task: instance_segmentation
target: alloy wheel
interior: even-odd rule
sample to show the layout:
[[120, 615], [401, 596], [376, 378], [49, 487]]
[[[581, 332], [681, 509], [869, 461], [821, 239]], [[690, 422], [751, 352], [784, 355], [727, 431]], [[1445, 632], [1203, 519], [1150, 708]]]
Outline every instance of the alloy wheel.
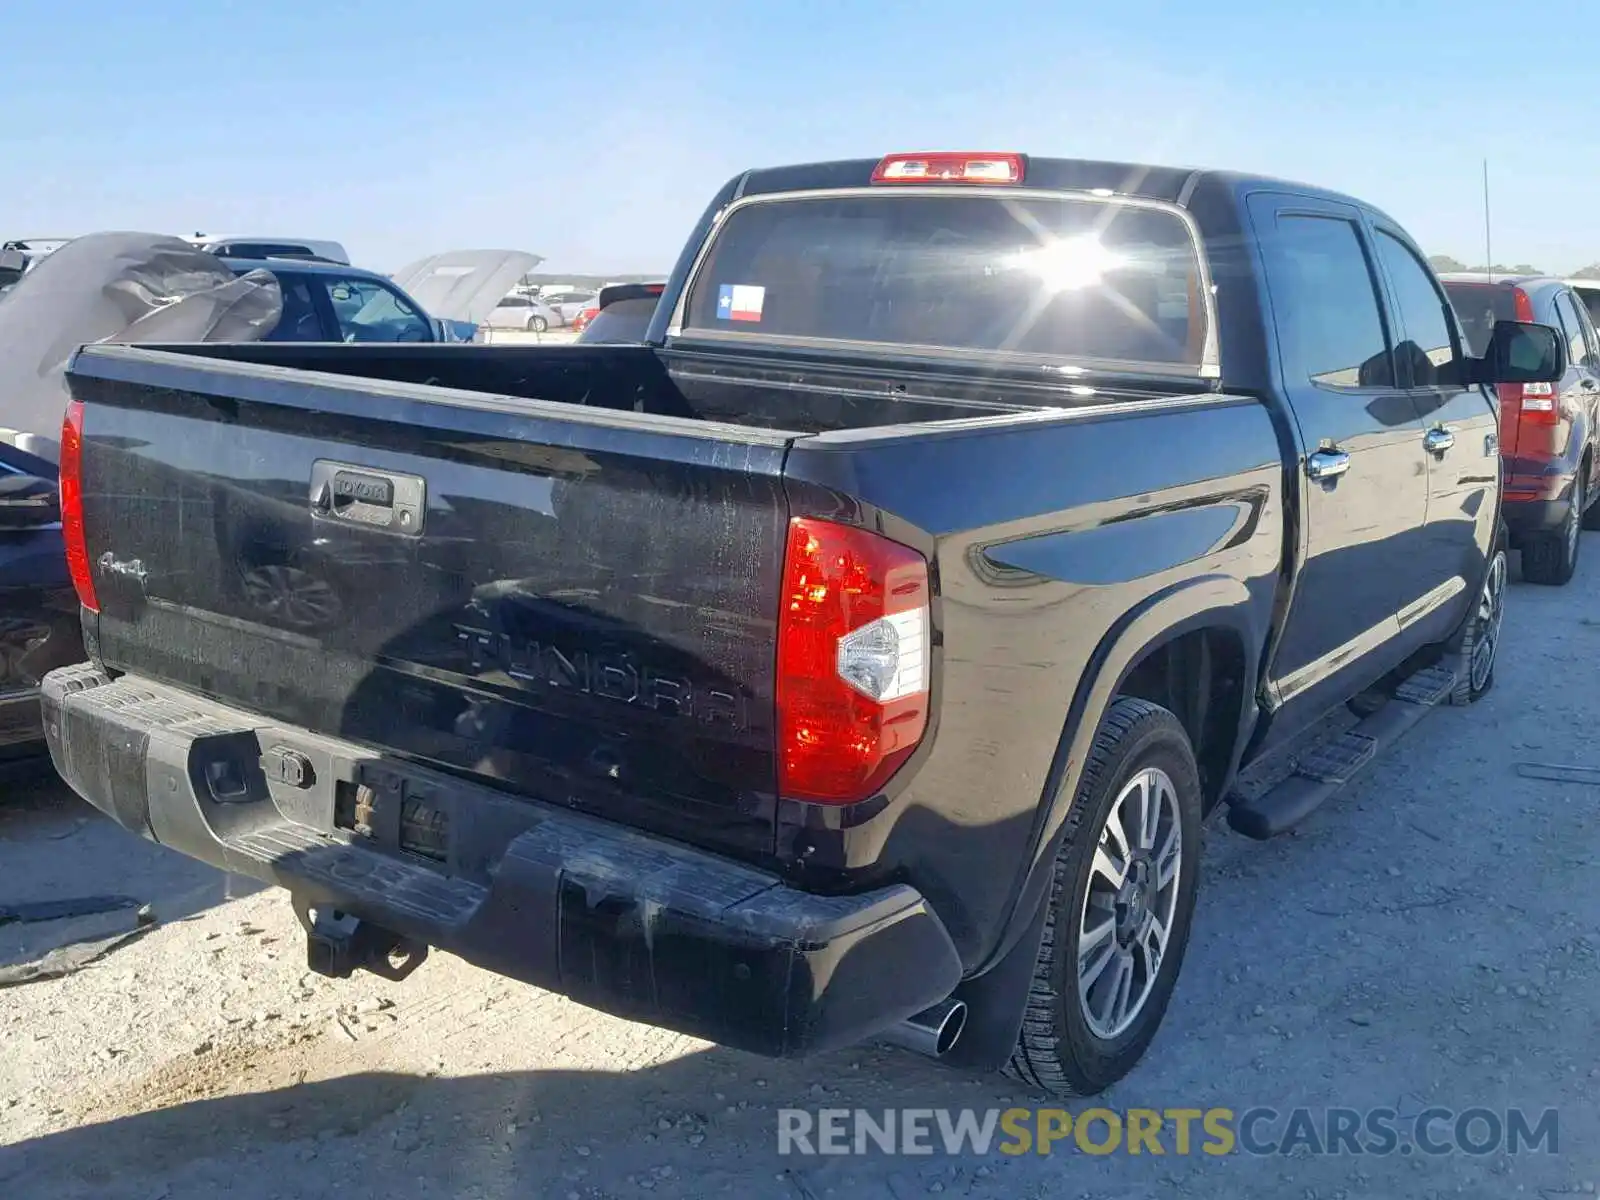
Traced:
[[1151, 993], [1169, 944], [1177, 904], [1182, 860], [1182, 832], [1177, 790], [1166, 772], [1151, 766], [1130, 778], [1110, 807], [1094, 853], [1080, 919], [1077, 966], [1079, 1003], [1092, 1034], [1109, 1041], [1124, 1033], [1138, 1017]]

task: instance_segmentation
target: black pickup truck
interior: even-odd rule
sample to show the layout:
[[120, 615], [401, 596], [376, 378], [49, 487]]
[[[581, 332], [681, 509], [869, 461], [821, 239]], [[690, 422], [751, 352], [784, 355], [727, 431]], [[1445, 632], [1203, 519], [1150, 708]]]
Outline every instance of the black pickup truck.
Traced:
[[[723, 186], [688, 239], [642, 344], [546, 347], [258, 344], [82, 348], [72, 365], [62, 464], [63, 526], [92, 662], [52, 672], [44, 684], [47, 736], [57, 768], [78, 792], [132, 830], [208, 862], [288, 889], [318, 971], [408, 974], [432, 946], [604, 1010], [773, 1056], [807, 1054], [878, 1036], [1063, 1093], [1097, 1091], [1130, 1070], [1155, 1034], [1177, 977], [1194, 910], [1203, 815], [1226, 804], [1235, 829], [1266, 838], [1297, 820], [1433, 703], [1472, 701], [1491, 685], [1504, 588], [1495, 410], [1484, 384], [1558, 378], [1562, 339], [1549, 327], [1500, 322], [1484, 358], [1467, 358], [1451, 308], [1411, 238], [1373, 207], [1317, 189], [1234, 174], [1004, 155], [906, 155], [748, 171]], [[1364, 719], [1267, 791], [1235, 791], [1238, 771], [1359, 697]]]

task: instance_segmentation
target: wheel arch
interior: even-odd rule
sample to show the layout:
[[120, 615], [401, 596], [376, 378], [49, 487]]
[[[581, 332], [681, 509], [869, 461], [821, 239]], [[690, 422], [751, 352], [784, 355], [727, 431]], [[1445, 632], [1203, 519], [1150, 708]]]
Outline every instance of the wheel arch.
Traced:
[[[1228, 576], [1204, 576], [1159, 592], [1123, 615], [1102, 637], [1074, 693], [1046, 779], [1029, 845], [1030, 855], [1022, 867], [1002, 934], [977, 974], [1000, 962], [1028, 929], [1048, 888], [1054, 859], [1091, 748], [1106, 713], [1131, 677], [1141, 689], [1133, 694], [1160, 704], [1161, 700], [1144, 693], [1158, 673], [1150, 664], [1161, 664], [1163, 675], [1175, 660], [1201, 644], [1235, 658], [1238, 686], [1228, 688], [1223, 703], [1202, 706], [1212, 733], [1225, 733], [1220, 744], [1207, 747], [1211, 778], [1202, 775], [1209, 808], [1221, 799], [1256, 723], [1256, 683], [1270, 597], [1258, 599], [1242, 581]], [[1183, 712], [1174, 712], [1188, 732]]]

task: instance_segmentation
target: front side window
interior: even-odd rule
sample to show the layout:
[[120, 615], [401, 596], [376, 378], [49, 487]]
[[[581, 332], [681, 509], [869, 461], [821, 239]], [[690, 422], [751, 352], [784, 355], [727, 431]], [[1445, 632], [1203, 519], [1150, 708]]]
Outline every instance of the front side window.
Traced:
[[1267, 279], [1286, 375], [1326, 387], [1361, 388], [1393, 386], [1393, 372], [1374, 278], [1356, 226], [1349, 220], [1331, 216], [1280, 214], [1270, 235], [1263, 239]]
[[916, 194], [884, 192], [807, 198], [803, 195], [748, 204], [725, 217], [697, 274], [686, 308], [685, 331], [725, 337], [756, 336], [1097, 360], [1197, 369], [1203, 362], [1209, 324], [1198, 250], [1188, 224], [1172, 210], [1109, 200], [1031, 196]]
[[330, 277], [326, 281], [329, 296], [338, 325], [341, 340], [348, 342], [420, 342], [432, 340], [431, 328], [427, 320], [394, 290], [370, 279]]
[[1379, 230], [1376, 247], [1394, 291], [1403, 338], [1396, 346], [1396, 357], [1403, 380], [1409, 377], [1411, 387], [1426, 387], [1453, 383], [1460, 377], [1448, 301], [1442, 296], [1429, 271], [1410, 248], [1389, 233]]

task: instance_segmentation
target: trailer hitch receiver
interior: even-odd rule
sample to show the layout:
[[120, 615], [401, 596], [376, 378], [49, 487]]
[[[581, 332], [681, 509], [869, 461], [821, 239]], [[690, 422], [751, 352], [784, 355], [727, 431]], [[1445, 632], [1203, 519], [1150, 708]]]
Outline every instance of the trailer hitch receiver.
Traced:
[[334, 908], [314, 906], [295, 899], [294, 904], [296, 914], [307, 933], [307, 966], [310, 971], [331, 978], [350, 978], [357, 969], [364, 969], [383, 978], [398, 982], [406, 978], [428, 957], [428, 946]]

